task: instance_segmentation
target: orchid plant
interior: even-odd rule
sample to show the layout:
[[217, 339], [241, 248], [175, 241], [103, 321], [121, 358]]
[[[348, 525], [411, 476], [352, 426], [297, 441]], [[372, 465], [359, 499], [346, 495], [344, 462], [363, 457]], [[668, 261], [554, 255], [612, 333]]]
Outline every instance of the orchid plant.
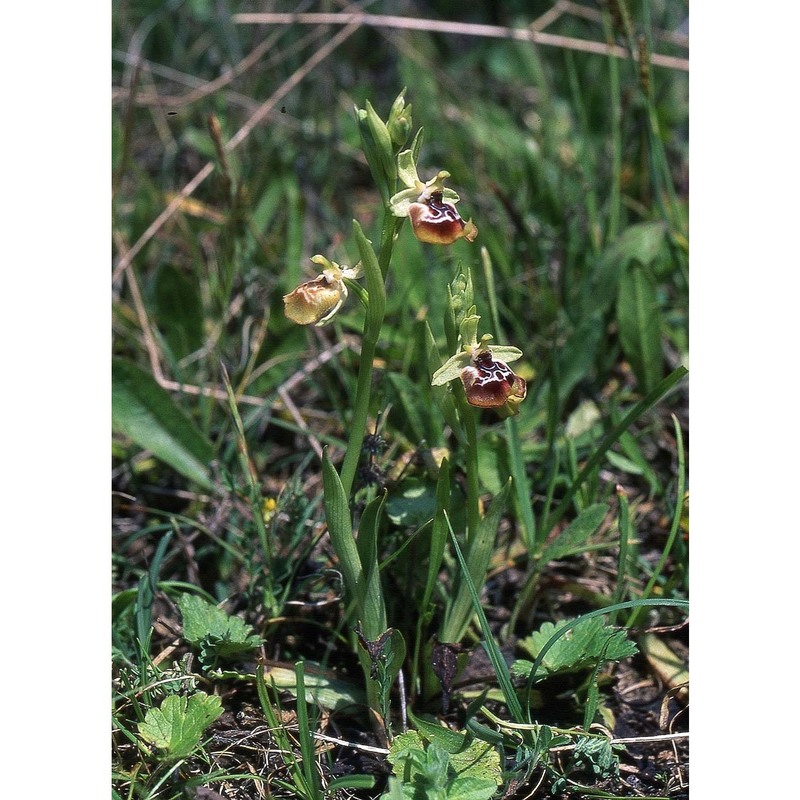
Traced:
[[[357, 622], [353, 642], [364, 670], [369, 702], [389, 737], [388, 692], [405, 659], [405, 640], [389, 623], [378, 563], [378, 543], [384, 496], [373, 497], [358, 519], [358, 537], [354, 538], [353, 483], [367, 427], [375, 351], [381, 333], [393, 247], [406, 219], [410, 220], [412, 233], [423, 243], [444, 247], [462, 238], [473, 243], [479, 231], [471, 219], [465, 221], [456, 209], [459, 195], [444, 183], [451, 175], [442, 169], [426, 182], [419, 177], [418, 165], [423, 133], [419, 130], [408, 148], [404, 148], [412, 127], [411, 108], [401, 91], [384, 122], [369, 103], [355, 111], [363, 148], [384, 204], [380, 246], [377, 253], [356, 220], [352, 230], [360, 258], [355, 267], [342, 266], [319, 254], [310, 259], [323, 271], [284, 296], [286, 317], [301, 325], [326, 325], [342, 307], [352, 288], [366, 308], [357, 386], [347, 447], [340, 469], [335, 468], [326, 450], [322, 457], [327, 525]], [[479, 587], [484, 584], [502, 505], [499, 501], [492, 519], [484, 518], [479, 494], [477, 418], [480, 409], [494, 409], [501, 418], [517, 414], [526, 394], [526, 381], [507, 366], [523, 355], [515, 346], [491, 344], [491, 334], [478, 335], [479, 316], [473, 300], [471, 277], [461, 269], [449, 285], [450, 303], [445, 329], [451, 353], [430, 377], [432, 387], [450, 387], [451, 399], [447, 418], [465, 449], [465, 469], [467, 489], [466, 522], [461, 539], [471, 582]], [[472, 606], [465, 582], [455, 573], [452, 594], [435, 637], [442, 646], [455, 652], [472, 619]], [[434, 528], [425, 605], [429, 605], [444, 553], [449, 490], [447, 462], [441, 464], [439, 503]], [[415, 667], [420, 656], [422, 630], [419, 626], [413, 657]], [[437, 673], [443, 687], [447, 681]]]

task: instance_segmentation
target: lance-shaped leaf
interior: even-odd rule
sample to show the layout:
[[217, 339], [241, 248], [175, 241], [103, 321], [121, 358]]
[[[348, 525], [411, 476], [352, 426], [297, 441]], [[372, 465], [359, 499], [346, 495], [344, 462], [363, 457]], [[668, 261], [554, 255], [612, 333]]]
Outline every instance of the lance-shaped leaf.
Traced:
[[366, 314], [365, 329], [365, 336], [371, 337], [372, 341], [377, 341], [383, 321], [385, 311], [386, 297], [383, 277], [378, 260], [371, 243], [366, 237], [360, 225], [357, 220], [353, 220], [353, 233], [359, 252], [360, 259], [364, 274], [369, 301]]
[[329, 533], [334, 549], [339, 559], [339, 567], [343, 575], [346, 589], [350, 597], [355, 600], [359, 610], [363, 605], [364, 594], [363, 571], [353, 532], [348, 501], [341, 480], [325, 449], [322, 459], [325, 515]]
[[[471, 532], [471, 537], [466, 547], [465, 558], [471, 582], [479, 594], [484, 585], [500, 521], [505, 510], [511, 493], [512, 483], [510, 477], [502, 490], [493, 500], [488, 512], [480, 522], [476, 531]], [[468, 583], [459, 572], [452, 606], [448, 607], [439, 639], [445, 642], [459, 642], [466, 631], [473, 613], [472, 598]]]
[[633, 261], [624, 272], [620, 280], [617, 301], [617, 318], [619, 326], [621, 344], [643, 393], [650, 391], [663, 376], [663, 357], [661, 339], [661, 314], [656, 292], [655, 282], [648, 268], [637, 261]]
[[364, 591], [363, 606], [359, 611], [365, 635], [370, 640], [377, 638], [387, 627], [386, 609], [380, 579], [377, 554], [377, 543], [380, 520], [385, 498], [385, 493], [370, 502], [365, 509], [360, 520], [358, 537], [356, 545], [362, 570]]

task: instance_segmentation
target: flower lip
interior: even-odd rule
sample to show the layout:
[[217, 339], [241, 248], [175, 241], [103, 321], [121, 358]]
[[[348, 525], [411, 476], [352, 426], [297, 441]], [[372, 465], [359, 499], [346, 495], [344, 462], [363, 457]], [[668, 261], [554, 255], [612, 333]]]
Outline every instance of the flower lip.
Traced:
[[313, 324], [322, 325], [329, 321], [341, 306], [347, 295], [347, 290], [343, 282], [339, 280], [330, 281], [327, 275], [323, 274], [314, 279], [303, 283], [283, 298], [285, 306], [284, 310], [286, 317], [297, 324], [306, 325]]
[[393, 195], [389, 202], [392, 213], [399, 217], [410, 217], [415, 236], [421, 241], [434, 244], [450, 244], [460, 238], [465, 238], [472, 243], [478, 233], [478, 229], [471, 220], [464, 222], [455, 208], [455, 204], [459, 202], [459, 196], [455, 191], [444, 185], [445, 180], [450, 177], [450, 173], [444, 170], [439, 171], [435, 176], [426, 182], [420, 181], [412, 151], [406, 150], [398, 155], [398, 177], [406, 188]]
[[348, 296], [348, 290], [344, 279], [357, 279], [364, 272], [360, 262], [351, 268], [330, 261], [322, 255], [316, 255], [310, 260], [323, 268], [322, 273], [316, 278], [305, 282], [283, 297], [285, 306], [284, 311], [287, 318], [298, 324], [323, 326], [333, 318]]
[[453, 204], [444, 202], [442, 191], [431, 193], [431, 197], [424, 202], [418, 201], [410, 204], [408, 211], [416, 237], [421, 241], [434, 244], [449, 244], [464, 236], [464, 230], [466, 225]]
[[525, 380], [514, 373], [505, 362], [495, 359], [489, 349], [476, 352], [471, 361], [461, 372], [460, 377], [466, 393], [468, 402], [473, 406], [485, 408], [500, 408], [510, 402], [516, 407], [525, 397], [527, 388]]
[[468, 403], [476, 407], [495, 408], [502, 417], [518, 415], [520, 403], [525, 399], [527, 389], [526, 381], [511, 370], [507, 364], [522, 357], [522, 351], [511, 345], [490, 345], [491, 334], [484, 334], [479, 341], [477, 333], [480, 316], [474, 313], [474, 305], [461, 321], [459, 335], [463, 349], [447, 360], [431, 377], [431, 386], [441, 386], [453, 380], [461, 379]]

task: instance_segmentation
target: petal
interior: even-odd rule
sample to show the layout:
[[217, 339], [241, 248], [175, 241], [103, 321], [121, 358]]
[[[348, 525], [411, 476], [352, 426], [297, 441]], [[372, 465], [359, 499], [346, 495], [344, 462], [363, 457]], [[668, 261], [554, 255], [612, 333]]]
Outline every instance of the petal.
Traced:
[[363, 267], [360, 261], [353, 267], [343, 267], [341, 271], [342, 277], [348, 278], [352, 280], [361, 278], [364, 273]]
[[444, 181], [450, 177], [450, 173], [444, 170], [441, 170], [431, 179], [424, 184], [424, 200], [426, 200], [434, 194], [437, 193], [442, 194], [445, 190]]
[[415, 187], [421, 184], [414, 159], [412, 150], [408, 149], [399, 153], [397, 157], [397, 171], [398, 177], [406, 187], [414, 189], [418, 196], [420, 190]]
[[486, 349], [490, 350], [493, 360], [508, 363], [515, 361], [522, 357], [523, 353], [519, 348], [513, 346], [491, 345]]
[[465, 224], [463, 235], [465, 239], [470, 242], [474, 241], [478, 234], [478, 229], [470, 218]]
[[409, 215], [409, 208], [411, 204], [417, 201], [420, 192], [415, 188], [409, 188], [401, 191], [392, 196], [389, 201], [390, 207], [394, 216], [405, 217]]
[[[336, 271], [340, 271], [340, 265], [335, 262], [332, 262], [323, 255], [318, 254], [310, 258], [312, 263], [315, 263], [323, 268], [323, 272], [330, 271], [336, 276]], [[338, 276], [334, 279], [337, 279], [341, 276]]]
[[443, 201], [451, 204], [455, 204], [459, 202], [460, 198], [458, 194], [453, 190], [445, 186], [442, 190], [442, 197]]
[[527, 386], [525, 380], [520, 377], [515, 375], [515, 380], [510, 394], [504, 406], [498, 409], [499, 415], [503, 418], [519, 414], [519, 406], [525, 398], [527, 390]]
[[458, 379], [463, 370], [470, 364], [471, 358], [470, 353], [465, 350], [449, 358], [432, 376], [431, 385], [436, 386], [443, 385], [452, 380]]

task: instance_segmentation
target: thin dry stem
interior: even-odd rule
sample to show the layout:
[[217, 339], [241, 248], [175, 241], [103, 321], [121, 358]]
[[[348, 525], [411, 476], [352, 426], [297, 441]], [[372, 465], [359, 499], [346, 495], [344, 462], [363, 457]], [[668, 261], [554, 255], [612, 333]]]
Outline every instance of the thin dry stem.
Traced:
[[[630, 54], [626, 48], [616, 45], [537, 31], [530, 27], [520, 28], [395, 16], [345, 12], [341, 13], [242, 13], [231, 16], [235, 24], [330, 24], [381, 27], [507, 39], [532, 42], [536, 44], [617, 57], [621, 59], [638, 58], [638, 53]], [[689, 59], [653, 53], [650, 60], [653, 65], [677, 70], [689, 71]]]
[[[128, 283], [135, 310], [144, 341], [145, 348], [147, 352], [153, 375], [157, 382], [163, 386], [166, 379], [161, 369], [159, 348], [152, 333], [146, 308], [142, 298], [135, 272], [130, 270], [128, 276]], [[122, 244], [121, 238], [116, 236], [118, 247]], [[123, 244], [123, 256], [131, 251], [125, 249]]]
[[[153, 75], [197, 89], [201, 88], [207, 85], [206, 81], [194, 75], [177, 70], [172, 67], [139, 57], [131, 53], [118, 50], [113, 50], [112, 56], [128, 66], [139, 64]], [[178, 102], [174, 105], [183, 105], [188, 94], [174, 98], [164, 95], [156, 95], [136, 94], [135, 105], [147, 105], [152, 104], [161, 106], [174, 99]], [[260, 104], [248, 96], [229, 89], [225, 91], [224, 96], [232, 104], [239, 105], [252, 114], [258, 108]], [[117, 103], [127, 100], [130, 96], [130, 90], [122, 86], [112, 91], [112, 102]]]
[[[278, 390], [279, 397], [282, 392], [289, 392], [310, 374], [345, 349], [358, 350], [351, 338], [345, 338], [306, 363], [304, 367], [295, 373], [280, 386]], [[161, 387], [169, 391], [177, 391], [192, 395], [208, 397], [222, 401], [227, 401], [228, 397], [226, 391], [216, 387], [200, 386], [178, 382], [165, 378], [158, 364], [158, 371], [154, 370], [154, 376]], [[247, 405], [262, 407], [267, 404], [264, 398], [250, 395], [236, 393], [237, 402]], [[282, 401], [275, 401], [269, 405], [274, 410], [282, 410], [284, 406]], [[259, 370], [260, 375], [265, 370]]]
[[316, 455], [321, 459], [323, 454], [322, 448], [318, 440], [310, 430], [307, 424], [284, 387], [278, 388], [278, 395], [283, 401], [286, 408], [300, 429], [303, 431]]
[[569, 3], [564, 0], [558, 0], [549, 10], [529, 24], [529, 28], [534, 31], [540, 32], [551, 25], [564, 14]]
[[364, 745], [317, 733], [312, 731], [312, 736], [316, 739], [329, 743], [348, 747], [359, 751], [383, 755], [388, 755], [390, 751], [386, 748]]
[[[356, 22], [347, 26], [321, 47], [278, 88], [250, 117], [226, 144], [225, 149], [229, 152], [239, 146], [274, 108], [276, 104], [319, 64], [360, 27]], [[117, 281], [126, 270], [141, 250], [176, 212], [184, 201], [214, 170], [214, 162], [208, 162], [183, 188], [131, 247], [128, 251], [121, 256], [113, 274], [113, 280]]]
[[[612, 746], [626, 744], [655, 744], [674, 741], [689, 738], [689, 732], [678, 732], [680, 733], [663, 734], [648, 736], [636, 737], [612, 738], [608, 741]], [[575, 747], [574, 743], [551, 748], [551, 752], [557, 752], [573, 750]], [[506, 722], [503, 726], [507, 726]]]
[[[166, 67], [160, 67], [163, 75], [177, 82], [193, 86], [192, 90], [182, 95], [161, 95], [156, 92], [148, 93], [143, 92], [136, 96], [136, 105], [156, 105], [174, 109], [192, 104], [211, 94], [224, 89], [258, 63], [288, 28], [283, 28], [273, 36], [261, 42], [236, 65], [222, 75], [209, 81], [204, 81], [193, 76], [189, 76]], [[327, 31], [321, 26], [300, 39], [284, 51], [262, 62], [262, 68], [270, 68], [323, 37]], [[246, 97], [251, 111], [256, 111], [260, 104]], [[131, 62], [126, 53], [119, 56], [127, 63]], [[139, 63], [149, 63], [143, 60]]]

